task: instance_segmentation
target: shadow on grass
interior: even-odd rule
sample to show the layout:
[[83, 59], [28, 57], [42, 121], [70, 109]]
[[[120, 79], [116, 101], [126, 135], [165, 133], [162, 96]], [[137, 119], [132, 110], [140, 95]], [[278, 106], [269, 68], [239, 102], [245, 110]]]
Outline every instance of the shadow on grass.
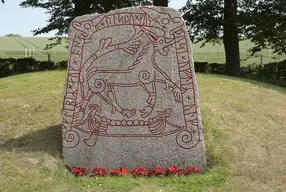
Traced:
[[2, 144], [0, 144], [0, 149], [3, 150], [21, 152], [46, 152], [55, 157], [61, 157], [62, 159], [62, 139], [61, 130], [62, 126], [61, 124], [59, 125], [51, 126], [47, 128], [40, 130], [31, 132], [31, 133], [18, 138], [14, 138], [9, 140]]
[[[45, 152], [55, 157], [63, 158], [62, 155], [62, 125], [60, 124], [58, 125], [52, 126], [45, 128], [41, 130], [34, 131], [28, 134], [18, 138], [14, 138], [7, 141], [1, 144], [0, 145], [0, 150], [4, 150], [16, 152]], [[213, 145], [208, 146], [209, 143], [207, 141], [206, 161], [207, 165], [207, 169], [211, 169], [217, 165], [221, 165], [225, 164], [226, 159], [224, 155], [219, 155], [217, 151]], [[209, 139], [207, 140], [214, 141], [212, 140], [221, 141], [223, 134], [219, 134], [218, 138], [213, 138], [215, 134], [211, 134], [215, 131], [217, 132], [218, 130], [214, 130], [214, 127], [210, 126], [207, 120], [206, 116], [204, 116], [205, 121], [203, 123], [205, 128], [208, 129], [209, 134], [205, 134], [205, 137]]]
[[274, 80], [270, 81], [271, 80], [266, 80], [255, 78], [249, 78], [247, 79], [243, 79], [246, 81], [254, 85], [258, 86], [262, 86], [268, 89], [274, 90], [277, 91], [284, 93], [286, 93], [286, 80], [285, 82], [283, 81], [278, 81], [278, 82]]
[[202, 73], [198, 73], [198, 74], [211, 76], [216, 77], [222, 79], [227, 79], [238, 80], [240, 81], [249, 83], [255, 86], [261, 86], [267, 89], [269, 89], [283, 93], [286, 93], [286, 81], [278, 81], [280, 82], [273, 80], [267, 80], [259, 78], [253, 77], [244, 78], [240, 77], [235, 77], [218, 74]]

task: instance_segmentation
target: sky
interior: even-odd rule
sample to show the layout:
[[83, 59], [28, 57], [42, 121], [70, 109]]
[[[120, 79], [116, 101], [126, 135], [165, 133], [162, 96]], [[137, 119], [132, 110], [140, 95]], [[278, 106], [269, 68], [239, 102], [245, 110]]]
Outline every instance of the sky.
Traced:
[[[36, 9], [28, 8], [22, 8], [18, 5], [24, 0], [5, 0], [5, 4], [0, 4], [0, 37], [10, 33], [19, 34], [25, 37], [30, 37], [34, 35], [30, 32], [34, 29], [41, 28], [46, 26], [49, 15], [45, 13], [45, 9], [35, 8]], [[182, 8], [185, 4], [187, 0], [171, 0], [169, 3], [169, 7], [177, 9]], [[51, 33], [39, 35], [37, 36], [43, 36], [50, 37], [54, 36], [55, 32], [51, 32]]]

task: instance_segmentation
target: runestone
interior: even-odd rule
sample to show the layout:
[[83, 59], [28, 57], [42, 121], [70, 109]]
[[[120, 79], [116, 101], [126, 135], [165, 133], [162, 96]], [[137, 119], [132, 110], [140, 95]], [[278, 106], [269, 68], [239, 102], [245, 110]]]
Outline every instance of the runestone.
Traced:
[[142, 166], [148, 168], [174, 166], [196, 166], [203, 170], [206, 164], [204, 140], [198, 100], [198, 93], [192, 55], [191, 45], [185, 24], [179, 12], [174, 8], [152, 7], [136, 7], [121, 9], [102, 14], [86, 15], [75, 18], [71, 23], [69, 30], [69, 57], [63, 108], [63, 126], [62, 130], [63, 142], [63, 154], [66, 164], [71, 167], [86, 167], [91, 168], [96, 166], [105, 167], [111, 169], [123, 166], [130, 169]]

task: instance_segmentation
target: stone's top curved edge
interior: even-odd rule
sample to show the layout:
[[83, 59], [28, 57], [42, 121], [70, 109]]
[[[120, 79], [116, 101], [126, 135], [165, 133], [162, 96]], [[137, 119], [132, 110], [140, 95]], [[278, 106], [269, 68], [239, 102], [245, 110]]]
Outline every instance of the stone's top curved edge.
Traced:
[[136, 9], [141, 11], [140, 8], [151, 8], [155, 9], [159, 11], [163, 11], [168, 13], [172, 13], [175, 16], [179, 17], [183, 20], [181, 13], [176, 9], [174, 8], [158, 6], [136, 6], [134, 7], [127, 7], [119, 9], [112, 10], [108, 12], [104, 13], [99, 13], [87, 14], [80, 16], [77, 17], [72, 20], [69, 27], [71, 27], [72, 22], [77, 21], [84, 21], [84, 20], [93, 18], [100, 15], [109, 14], [114, 14], [126, 11], [126, 10], [130, 11], [136, 10]]

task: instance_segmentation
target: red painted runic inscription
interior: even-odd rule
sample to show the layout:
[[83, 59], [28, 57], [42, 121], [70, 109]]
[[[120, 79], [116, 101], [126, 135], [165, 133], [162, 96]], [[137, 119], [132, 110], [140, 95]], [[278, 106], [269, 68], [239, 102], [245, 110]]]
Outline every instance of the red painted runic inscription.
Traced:
[[[75, 148], [81, 142], [90, 147], [96, 146], [98, 137], [142, 137], [163, 137], [176, 134], [176, 144], [182, 148], [187, 149], [195, 147], [200, 141], [200, 133], [197, 110], [192, 65], [186, 32], [181, 18], [171, 16], [167, 13], [160, 12], [149, 7], [140, 7], [141, 12], [124, 12], [113, 14], [104, 14], [85, 21], [73, 21], [72, 26], [76, 32], [72, 37], [70, 48], [68, 75], [66, 81], [65, 99], [63, 109], [63, 143], [65, 148]], [[139, 98], [139, 104], [135, 106], [128, 106], [120, 100], [118, 95], [122, 94], [131, 95], [138, 90], [144, 95], [146, 95], [146, 99]], [[123, 67], [105, 66], [103, 61], [117, 54], [127, 59]], [[171, 64], [175, 66], [175, 74], [179, 80], [175, 80], [171, 73], [167, 71], [167, 67], [162, 67], [160, 60], [169, 60], [163, 58], [174, 58]], [[172, 103], [178, 105], [176, 109], [169, 106], [165, 106], [159, 101], [162, 95], [169, 95]], [[111, 129], [125, 129], [123, 128], [146, 129], [143, 133], [129, 132], [112, 132]], [[174, 122], [173, 114], [181, 112], [182, 123]], [[120, 38], [115, 34], [119, 34], [123, 27], [129, 30], [129, 34], [122, 34]], [[84, 49], [94, 43], [94, 51]], [[117, 31], [117, 33], [107, 33], [106, 30]]]

